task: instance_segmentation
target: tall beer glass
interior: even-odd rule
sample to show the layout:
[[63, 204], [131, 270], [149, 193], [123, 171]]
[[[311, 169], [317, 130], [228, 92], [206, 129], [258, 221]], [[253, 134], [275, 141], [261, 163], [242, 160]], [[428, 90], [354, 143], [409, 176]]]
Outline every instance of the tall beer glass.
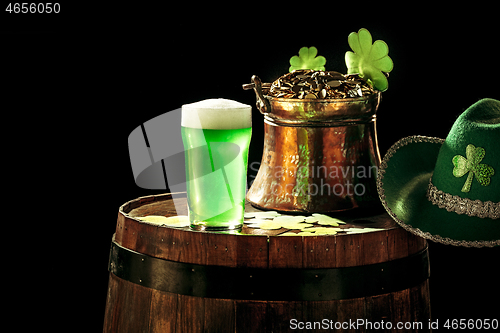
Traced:
[[251, 106], [245, 105], [235, 101], [223, 99], [210, 99], [182, 106], [182, 138], [185, 152], [188, 210], [191, 227], [196, 230], [227, 230], [242, 229], [245, 201], [248, 157], [248, 150], [251, 137]]

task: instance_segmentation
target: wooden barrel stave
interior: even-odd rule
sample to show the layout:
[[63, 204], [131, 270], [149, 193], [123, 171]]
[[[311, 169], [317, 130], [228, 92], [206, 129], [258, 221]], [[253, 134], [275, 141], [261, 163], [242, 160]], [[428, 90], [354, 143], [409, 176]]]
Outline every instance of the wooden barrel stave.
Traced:
[[325, 319], [334, 322], [348, 322], [357, 318], [367, 318], [372, 322], [422, 322], [424, 326], [422, 331], [426, 331], [427, 319], [430, 315], [428, 282], [402, 291], [368, 297], [334, 301], [254, 301], [202, 298], [164, 292], [144, 287], [121, 279], [111, 274], [109, 282], [108, 304], [113, 303], [113, 307], [107, 306], [104, 332], [246, 332], [250, 327], [252, 332], [284, 332], [290, 330], [290, 319], [296, 319], [301, 322], [321, 322]]

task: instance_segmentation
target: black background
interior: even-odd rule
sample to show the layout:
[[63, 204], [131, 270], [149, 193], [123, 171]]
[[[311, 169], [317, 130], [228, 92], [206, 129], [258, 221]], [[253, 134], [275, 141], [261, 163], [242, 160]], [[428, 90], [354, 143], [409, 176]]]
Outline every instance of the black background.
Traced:
[[[136, 197], [166, 192], [142, 189], [135, 185], [129, 159], [127, 141], [130, 132], [149, 119], [186, 104], [208, 98], [221, 97], [255, 105], [255, 93], [240, 88], [256, 73], [265, 82], [270, 82], [288, 71], [288, 60], [303, 46], [315, 46], [327, 60], [326, 69], [345, 72], [344, 54], [348, 50], [347, 35], [363, 27], [369, 29], [374, 39], [386, 40], [395, 66], [378, 112], [378, 136], [381, 155], [399, 138], [417, 134], [444, 138], [458, 115], [479, 99], [487, 97], [500, 99], [499, 86], [500, 69], [498, 55], [500, 27], [491, 13], [497, 9], [415, 7], [408, 4], [394, 9], [380, 3], [374, 9], [352, 3], [348, 5], [304, 3], [282, 5], [275, 11], [254, 2], [220, 6], [213, 3], [172, 4], [156, 7], [140, 4], [114, 6], [63, 4], [59, 15], [9, 14], [1, 8], [0, 77], [2, 84], [4, 191], [10, 199], [4, 202], [6, 239], [14, 243], [6, 262], [19, 265], [18, 257], [24, 258], [15, 273], [29, 280], [21, 285], [35, 302], [50, 312], [39, 320], [47, 325], [61, 326], [64, 318], [89, 331], [101, 331], [106, 300], [108, 252], [119, 206]], [[500, 289], [498, 271], [499, 249], [468, 249], [430, 243], [432, 315], [442, 323], [447, 319], [498, 318]], [[262, 117], [254, 107], [250, 162], [260, 161], [263, 142]], [[61, 305], [56, 309], [50, 309], [49, 301]]]

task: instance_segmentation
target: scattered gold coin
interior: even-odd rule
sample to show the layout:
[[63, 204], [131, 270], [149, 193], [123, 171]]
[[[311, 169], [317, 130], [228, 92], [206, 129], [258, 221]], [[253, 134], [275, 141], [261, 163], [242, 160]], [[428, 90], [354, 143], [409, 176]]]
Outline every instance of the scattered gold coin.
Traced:
[[344, 232], [345, 230], [347, 234], [354, 234], [371, 232], [378, 231], [382, 231], [386, 229], [370, 228], [346, 228], [348, 229], [343, 229]]
[[263, 212], [248, 212], [244, 213], [244, 218], [255, 218], [260, 219], [273, 218], [277, 216], [279, 216], [282, 214], [275, 212], [277, 211], [267, 211]]
[[339, 226], [339, 224], [345, 224], [345, 222], [339, 219], [330, 217], [326, 215], [323, 214], [313, 213], [311, 217], [306, 217], [306, 222], [318, 222], [318, 224], [324, 225]]
[[185, 227], [190, 225], [189, 217], [187, 216], [173, 216], [169, 217], [154, 215], [148, 215], [150, 216], [140, 217], [136, 218], [141, 221], [160, 226], [167, 226], [171, 227], [180, 228]]

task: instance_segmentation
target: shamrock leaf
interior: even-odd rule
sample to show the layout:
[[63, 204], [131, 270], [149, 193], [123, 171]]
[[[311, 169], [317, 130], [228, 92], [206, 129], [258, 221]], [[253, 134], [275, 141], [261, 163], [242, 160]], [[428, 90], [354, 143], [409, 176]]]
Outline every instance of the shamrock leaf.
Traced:
[[299, 51], [299, 56], [293, 56], [290, 60], [290, 65], [289, 72], [300, 69], [325, 70], [324, 66], [327, 60], [322, 56], [316, 56], [318, 51], [315, 47], [306, 48], [308, 47], [302, 47]]
[[469, 170], [469, 168], [467, 165], [467, 159], [460, 155], [455, 155], [452, 161], [453, 161], [454, 166], [453, 173], [454, 176], [459, 178], [466, 174]]
[[461, 177], [468, 173], [469, 173], [465, 183], [461, 191], [464, 192], [469, 192], [473, 181], [473, 175], [475, 175], [477, 181], [483, 186], [488, 186], [491, 180], [490, 177], [494, 175], [494, 168], [486, 164], [480, 164], [485, 155], [485, 149], [469, 144], [466, 148], [466, 158], [460, 155], [453, 156], [452, 162], [454, 166], [453, 173], [454, 177]]
[[378, 40], [372, 44], [372, 37], [370, 33], [367, 29], [361, 28], [358, 33], [352, 32], [348, 37], [348, 42], [351, 48], [355, 52], [347, 51], [345, 55], [345, 60], [348, 70], [348, 74], [358, 74], [372, 84], [374, 88], [382, 92], [387, 90], [388, 86], [387, 76], [381, 72], [390, 72], [393, 68], [393, 61], [388, 55], [389, 50], [387, 45], [384, 41]]

